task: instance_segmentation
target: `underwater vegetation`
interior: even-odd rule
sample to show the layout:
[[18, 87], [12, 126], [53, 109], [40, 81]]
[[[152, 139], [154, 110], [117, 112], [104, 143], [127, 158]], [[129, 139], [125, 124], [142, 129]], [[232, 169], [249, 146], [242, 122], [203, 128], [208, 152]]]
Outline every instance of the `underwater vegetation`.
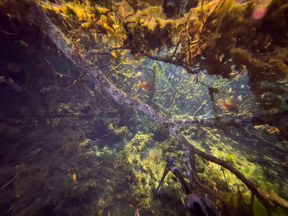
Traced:
[[115, 1], [93, 0], [0, 0], [0, 167], [0, 215], [142, 215], [189, 215], [183, 184], [170, 172], [163, 183], [163, 192], [159, 198], [155, 194], [169, 157], [174, 159], [185, 181], [197, 196], [210, 200], [221, 215], [288, 215], [288, 36], [288, 2], [284, 0], [189, 0], [174, 1], [150, 0], [146, 1], [119, 0]]

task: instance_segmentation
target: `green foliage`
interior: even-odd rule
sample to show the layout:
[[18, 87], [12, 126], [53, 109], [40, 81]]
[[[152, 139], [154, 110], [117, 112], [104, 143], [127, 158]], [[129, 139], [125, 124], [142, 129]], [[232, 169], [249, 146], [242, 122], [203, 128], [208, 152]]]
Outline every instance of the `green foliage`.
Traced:
[[[156, 210], [160, 207], [158, 202], [155, 201], [153, 197], [155, 196], [156, 189], [160, 180], [165, 167], [165, 159], [164, 154], [167, 150], [175, 145], [174, 141], [172, 139], [168, 139], [162, 142], [156, 142], [151, 138], [154, 137], [150, 134], [139, 133], [134, 136], [132, 140], [125, 145], [124, 151], [126, 155], [128, 162], [132, 169], [133, 174], [135, 179], [135, 184], [133, 187], [133, 196], [137, 199], [138, 205], [144, 208], [151, 208]], [[172, 188], [178, 189], [176, 196], [180, 198], [180, 191], [181, 186], [175, 183], [170, 174], [165, 181], [164, 187], [168, 190]], [[176, 157], [177, 151], [171, 155]]]
[[109, 123], [108, 128], [113, 134], [117, 136], [120, 136], [125, 137], [123, 136], [128, 135], [129, 131], [127, 127], [128, 126], [118, 127], [114, 127], [116, 126], [112, 124], [114, 123]]

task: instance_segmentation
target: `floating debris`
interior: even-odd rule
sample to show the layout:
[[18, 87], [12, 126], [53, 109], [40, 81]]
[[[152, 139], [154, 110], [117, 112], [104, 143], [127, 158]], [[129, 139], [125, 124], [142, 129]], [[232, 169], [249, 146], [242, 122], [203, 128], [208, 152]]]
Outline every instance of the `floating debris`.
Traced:
[[228, 111], [239, 112], [239, 110], [238, 106], [233, 103], [232, 101], [232, 97], [225, 99], [219, 99], [216, 103], [216, 104], [220, 109], [224, 111]]
[[267, 129], [267, 132], [271, 135], [276, 135], [280, 133], [280, 130], [276, 127], [271, 127]]
[[243, 100], [242, 94], [241, 96], [240, 94], [237, 98], [237, 100], [242, 102]]
[[140, 71], [139, 71], [135, 74], [134, 78], [138, 79], [139, 78], [143, 76], [143, 73]]
[[138, 88], [141, 89], [146, 92], [150, 92], [154, 91], [154, 85], [148, 82], [144, 81], [139, 81], [137, 85]]
[[23, 46], [24, 47], [28, 48], [29, 46], [29, 44], [23, 40], [19, 40], [19, 44]]
[[76, 173], [73, 173], [71, 178], [72, 178], [73, 183], [75, 184], [77, 182], [77, 178]]

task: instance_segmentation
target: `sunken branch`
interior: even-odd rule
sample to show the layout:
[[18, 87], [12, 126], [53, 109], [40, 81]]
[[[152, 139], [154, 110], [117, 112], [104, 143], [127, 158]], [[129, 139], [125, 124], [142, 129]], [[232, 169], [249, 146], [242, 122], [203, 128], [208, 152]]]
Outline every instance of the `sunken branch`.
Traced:
[[214, 156], [204, 152], [196, 148], [191, 144], [190, 143], [185, 136], [183, 136], [180, 132], [176, 133], [176, 136], [180, 142], [184, 143], [188, 148], [191, 148], [191, 151], [200, 157], [208, 161], [215, 163], [228, 170], [232, 173], [247, 186], [248, 189], [252, 191], [254, 195], [264, 203], [264, 204], [269, 205], [273, 204], [274, 205], [278, 205], [284, 208], [288, 209], [288, 201], [287, 201], [276, 195], [263, 191], [256, 186], [255, 184], [250, 181], [241, 173], [234, 167], [229, 163], [218, 158]]

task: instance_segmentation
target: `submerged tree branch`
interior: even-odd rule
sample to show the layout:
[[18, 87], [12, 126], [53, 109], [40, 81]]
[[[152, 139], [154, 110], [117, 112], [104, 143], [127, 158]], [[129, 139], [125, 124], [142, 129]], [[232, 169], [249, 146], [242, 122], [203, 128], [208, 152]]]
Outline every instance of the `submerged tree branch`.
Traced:
[[[86, 72], [92, 75], [102, 87], [117, 103], [122, 104], [129, 104], [136, 108], [140, 111], [148, 116], [152, 119], [160, 123], [166, 123], [176, 125], [181, 127], [193, 125], [196, 126], [215, 127], [220, 126], [215, 123], [215, 118], [207, 119], [198, 119], [196, 118], [192, 120], [179, 120], [169, 119], [165, 114], [155, 110], [151, 107], [137, 98], [131, 97], [121, 90], [114, 85], [105, 75], [100, 69], [95, 66], [91, 66], [86, 63], [82, 59], [78, 58], [74, 51], [69, 45], [69, 41], [64, 34], [47, 16], [43, 14], [43, 23], [41, 26], [47, 33], [50, 39], [65, 56], [68, 59], [80, 69], [83, 73]], [[256, 117], [251, 119], [249, 118], [247, 119], [223, 121], [223, 125], [234, 126], [242, 126], [249, 123], [264, 123]]]
[[241, 127], [255, 125], [261, 125], [266, 124], [270, 125], [274, 125], [278, 122], [276, 121], [287, 118], [287, 112], [279, 112], [281, 113], [262, 115], [249, 117], [245, 117], [236, 119], [221, 119], [221, 117], [208, 117], [202, 118], [201, 116], [195, 117], [192, 116], [191, 119], [175, 119], [171, 118], [167, 120], [166, 124], [173, 125], [179, 127], [199, 126], [206, 127]]
[[182, 61], [174, 60], [173, 59], [173, 54], [171, 58], [168, 58], [157, 56], [152, 55], [146, 52], [142, 52], [142, 54], [149, 58], [157, 61], [161, 61], [167, 63], [168, 63], [184, 68], [188, 73], [193, 74], [197, 74], [200, 72], [198, 71], [194, 71], [188, 66], [183, 62]]
[[90, 66], [85, 62], [75, 56], [73, 49], [69, 45], [68, 41], [69, 41], [66, 37], [56, 25], [45, 15], [42, 16], [44, 17], [43, 21], [45, 25], [40, 26], [42, 27], [45, 26], [45, 30], [47, 33], [50, 39], [65, 56], [68, 59], [80, 69], [81, 71], [91, 74], [108, 94], [119, 104], [129, 104], [131, 105], [147, 115], [152, 119], [156, 121], [163, 122], [166, 118], [164, 114], [156, 111], [151, 107], [140, 100], [136, 98], [128, 96], [127, 94], [115, 86], [105, 75], [100, 69], [95, 66]]
[[185, 136], [183, 136], [180, 132], [176, 132], [175, 134], [179, 141], [180, 141], [191, 148], [193, 152], [202, 158], [206, 160], [217, 164], [225, 168], [235, 175], [235, 176], [245, 184], [249, 190], [251, 190], [256, 197], [262, 201], [267, 205], [278, 205], [284, 208], [288, 209], [288, 201], [287, 201], [276, 195], [263, 191], [250, 181], [240, 172], [229, 163], [213, 156], [200, 150], [196, 148], [191, 144], [190, 143]]

